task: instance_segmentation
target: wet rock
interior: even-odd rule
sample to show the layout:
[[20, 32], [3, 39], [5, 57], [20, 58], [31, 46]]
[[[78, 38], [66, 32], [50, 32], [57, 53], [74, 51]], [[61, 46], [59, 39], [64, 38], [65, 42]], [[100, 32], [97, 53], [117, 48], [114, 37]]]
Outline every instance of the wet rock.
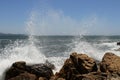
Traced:
[[117, 42], [117, 45], [120, 45], [120, 42]]
[[34, 65], [33, 65], [29, 67], [29, 72], [36, 75], [38, 77], [47, 77], [45, 78], [50, 79], [51, 76], [53, 76], [53, 72], [51, 68], [48, 67], [44, 64], [36, 64]]
[[19, 61], [21, 62], [17, 62], [13, 63], [13, 64], [10, 69], [6, 71], [6, 73], [5, 80], [7, 80], [11, 78], [15, 77], [20, 74], [25, 72], [25, 68], [26, 64], [24, 61]]
[[105, 54], [100, 64], [100, 68], [101, 72], [109, 73], [108, 74], [108, 79], [113, 80], [120, 80], [120, 57], [110, 52], [109, 52]]
[[106, 53], [103, 58], [102, 61], [97, 64], [96, 64], [95, 60], [91, 58], [84, 54], [81, 54], [73, 53], [70, 55], [70, 59], [69, 57], [65, 62], [63, 66], [59, 72], [55, 74], [54, 79], [51, 80], [56, 80], [60, 78], [62, 78], [66, 80], [120, 80], [120, 57], [115, 55], [116, 54], [110, 53]]
[[39, 80], [48, 80], [44, 77], [40, 77]]
[[27, 63], [23, 61], [19, 61], [19, 62], [12, 63], [14, 64], [12, 66], [17, 68], [25, 70], [26, 64]]
[[71, 59], [67, 59], [64, 64], [62, 68], [59, 73], [56, 73], [56, 79], [59, 78], [65, 78], [66, 80], [70, 80], [73, 74], [74, 75], [79, 74], [79, 73], [76, 69]]
[[100, 70], [103, 72], [116, 73], [120, 74], [120, 57], [114, 54], [109, 52], [110, 53], [106, 53], [103, 58], [101, 63], [100, 64]]
[[[6, 71], [5, 80], [36, 80], [37, 79], [38, 80], [40, 76], [41, 77], [44, 77], [48, 80], [52, 77], [50, 76], [53, 76], [53, 72], [51, 68], [54, 68], [54, 65], [49, 63], [48, 62], [43, 64], [44, 63], [31, 65], [26, 65], [26, 62], [22, 61], [17, 62], [13, 63], [14, 64], [10, 67], [11, 68]], [[35, 77], [36, 75], [36, 79]]]
[[76, 75], [73, 80], [107, 80], [107, 77], [102, 75], [101, 73], [97, 72], [92, 73], [91, 71], [91, 73], [79, 75]]
[[54, 70], [55, 68], [54, 64], [50, 63], [47, 59], [45, 63], [44, 62], [45, 66], [46, 66], [51, 69]]
[[97, 70], [97, 66], [94, 60], [94, 59], [91, 58], [84, 54], [82, 54], [72, 53], [70, 56], [70, 58], [66, 60], [62, 68], [59, 73], [56, 73], [55, 77], [56, 75], [56, 79], [59, 78], [63, 78], [67, 80], [74, 80], [78, 80], [74, 78], [76, 78], [76, 75], [86, 74], [92, 72], [96, 72]]
[[67, 80], [63, 78], [57, 78], [54, 76], [52, 76], [50, 80]]
[[8, 79], [11, 80], [36, 80], [37, 79], [36, 75], [25, 72], [26, 73], [23, 73], [15, 77]]
[[66, 80], [63, 78], [59, 78], [56, 80]]
[[91, 72], [97, 71], [97, 67], [96, 63], [94, 59], [89, 57], [85, 54], [81, 54], [73, 53], [70, 55], [70, 57], [74, 64], [76, 68], [79, 72], [81, 74], [83, 74]]

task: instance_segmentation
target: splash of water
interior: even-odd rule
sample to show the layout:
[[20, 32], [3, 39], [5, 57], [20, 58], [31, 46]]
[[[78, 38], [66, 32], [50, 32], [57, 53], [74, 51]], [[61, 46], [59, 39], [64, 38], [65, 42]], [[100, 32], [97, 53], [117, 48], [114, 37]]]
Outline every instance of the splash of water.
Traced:
[[91, 44], [85, 40], [83, 35], [80, 35], [80, 36], [74, 39], [73, 42], [74, 47], [72, 48], [71, 52], [75, 52], [83, 54], [86, 54], [91, 57], [97, 60], [101, 60], [103, 55], [103, 53], [102, 55], [103, 51], [100, 51], [100, 50], [96, 48]]
[[[99, 36], [99, 41], [101, 42], [97, 42], [97, 41], [98, 39], [95, 40], [96, 42], [87, 42], [87, 41], [83, 35], [79, 35], [81, 36], [74, 38], [76, 39], [73, 39], [72, 45], [75, 45], [71, 48], [73, 49], [69, 52], [75, 52], [83, 54], [86, 54], [91, 57], [95, 59], [96, 60], [101, 61], [103, 57], [106, 52], [111, 52], [119, 56], [120, 56], [119, 50], [117, 49], [120, 49], [120, 47], [116, 45], [116, 42], [114, 40], [110, 39], [107, 38], [109, 37], [101, 38], [101, 41]], [[88, 40], [89, 41], [89, 37]], [[93, 40], [95, 39], [91, 39]]]
[[4, 78], [3, 74], [6, 69], [11, 66], [11, 64], [15, 62], [16, 61], [26, 61], [28, 63], [44, 63], [46, 59], [45, 55], [42, 54], [35, 44], [35, 41], [37, 41], [37, 39], [35, 39], [33, 35], [34, 33], [34, 26], [35, 28], [34, 21], [34, 15], [32, 12], [32, 14], [29, 21], [28, 20], [27, 25], [26, 27], [29, 33], [29, 38], [26, 40], [17, 40], [13, 43], [15, 44], [10, 44], [5, 47], [2, 51], [0, 57], [0, 67], [1, 65], [0, 70], [1, 70], [0, 73], [0, 80], [3, 80], [3, 76]]

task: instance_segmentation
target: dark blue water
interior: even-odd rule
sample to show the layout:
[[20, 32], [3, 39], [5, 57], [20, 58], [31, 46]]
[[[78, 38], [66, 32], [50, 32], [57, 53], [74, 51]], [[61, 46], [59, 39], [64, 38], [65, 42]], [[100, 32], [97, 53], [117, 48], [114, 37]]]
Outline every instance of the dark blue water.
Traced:
[[[100, 44], [105, 43], [116, 43], [120, 41], [120, 36], [34, 36], [35, 39], [37, 39], [37, 41], [34, 41], [34, 43], [38, 48], [42, 48], [41, 51], [42, 49], [42, 53], [43, 53], [47, 56], [59, 56], [57, 55], [62, 56], [64, 53], [65, 52], [70, 52], [74, 47], [75, 49], [75, 45], [77, 45], [73, 43], [78, 42], [83, 42], [81, 41], [87, 42], [92, 45]], [[0, 39], [0, 49], [4, 49], [6, 46], [12, 44], [10, 45], [14, 44], [15, 41], [23, 41], [21, 42], [27, 41], [29, 37], [24, 35], [7, 35], [3, 36], [5, 35], [2, 36], [1, 34]], [[101, 49], [104, 48], [102, 49], [106, 48], [106, 49], [110, 47], [108, 46], [103, 46], [102, 48], [101, 46]], [[55, 53], [56, 55], [54, 55]]]

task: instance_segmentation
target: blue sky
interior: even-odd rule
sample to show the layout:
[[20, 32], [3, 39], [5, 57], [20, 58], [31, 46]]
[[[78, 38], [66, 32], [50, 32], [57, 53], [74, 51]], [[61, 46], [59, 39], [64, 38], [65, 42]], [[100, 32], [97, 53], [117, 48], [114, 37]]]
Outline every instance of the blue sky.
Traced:
[[[120, 35], [120, 0], [0, 0], [0, 32], [7, 33], [16, 33], [25, 34], [26, 32], [26, 23], [28, 23], [31, 21], [33, 21], [35, 26], [31, 28], [34, 30], [34, 34], [53, 35], [63, 35], [82, 34], [101, 35]], [[34, 21], [30, 19], [31, 15], [32, 14], [33, 14], [36, 16]]]

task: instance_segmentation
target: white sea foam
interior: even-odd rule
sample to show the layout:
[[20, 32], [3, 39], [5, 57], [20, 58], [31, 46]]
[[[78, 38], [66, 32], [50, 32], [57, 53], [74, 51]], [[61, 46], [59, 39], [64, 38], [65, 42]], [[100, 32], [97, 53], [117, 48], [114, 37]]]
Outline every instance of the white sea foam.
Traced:
[[75, 52], [83, 54], [87, 54], [88, 56], [92, 57], [97, 60], [101, 60], [103, 55], [105, 54], [101, 54], [104, 52], [100, 50], [99, 50], [85, 40], [82, 40], [83, 36], [82, 35], [78, 38], [73, 40], [74, 47], [72, 48], [71, 52]]

